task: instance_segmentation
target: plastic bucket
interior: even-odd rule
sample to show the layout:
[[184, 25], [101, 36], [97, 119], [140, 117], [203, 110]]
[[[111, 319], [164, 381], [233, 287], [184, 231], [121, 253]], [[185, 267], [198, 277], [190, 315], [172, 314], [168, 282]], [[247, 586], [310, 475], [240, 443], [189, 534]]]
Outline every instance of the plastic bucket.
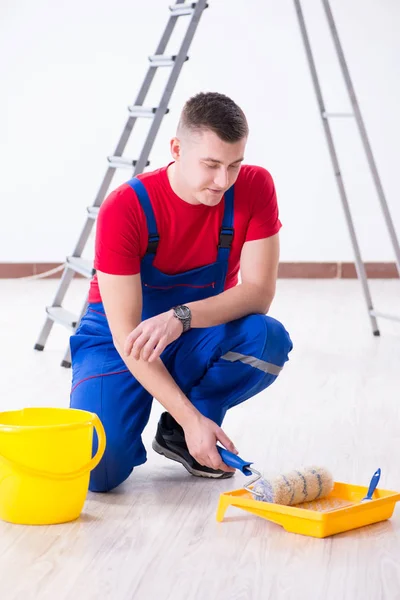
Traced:
[[[51, 524], [67, 522], [79, 518], [88, 492], [90, 472], [100, 462], [105, 450], [106, 440], [103, 425], [96, 414], [78, 409], [46, 408], [27, 408], [23, 410], [0, 412], [0, 519], [13, 523], [37, 525]], [[98, 437], [98, 448], [96, 454], [92, 459], [92, 444], [94, 427]]]

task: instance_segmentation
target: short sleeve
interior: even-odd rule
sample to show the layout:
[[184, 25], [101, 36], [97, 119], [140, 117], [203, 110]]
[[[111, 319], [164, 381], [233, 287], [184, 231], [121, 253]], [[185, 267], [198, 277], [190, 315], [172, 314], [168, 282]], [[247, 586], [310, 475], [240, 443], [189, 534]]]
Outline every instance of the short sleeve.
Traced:
[[251, 212], [246, 235], [246, 241], [251, 241], [270, 237], [278, 233], [282, 225], [279, 219], [279, 212], [274, 182], [269, 172], [265, 169], [259, 167], [256, 175], [253, 179], [252, 184], [249, 190], [249, 197], [251, 204]]
[[111, 193], [102, 203], [97, 220], [95, 247], [95, 258], [94, 265], [95, 269], [109, 274], [124, 275], [133, 275], [140, 272], [140, 264], [144, 235], [147, 240], [147, 229], [144, 214], [135, 193], [130, 186], [124, 184]]

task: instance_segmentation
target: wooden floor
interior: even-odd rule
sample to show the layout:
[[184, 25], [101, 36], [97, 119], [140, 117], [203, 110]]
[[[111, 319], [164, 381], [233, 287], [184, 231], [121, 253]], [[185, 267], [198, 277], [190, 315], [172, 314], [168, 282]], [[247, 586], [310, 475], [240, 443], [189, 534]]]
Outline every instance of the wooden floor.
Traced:
[[[6, 600], [100, 600], [269, 600], [394, 600], [400, 598], [400, 511], [397, 507], [391, 520], [323, 540], [286, 533], [281, 527], [237, 509], [228, 509], [224, 523], [217, 523], [215, 517], [220, 492], [241, 487], [245, 478], [239, 473], [229, 481], [203, 481], [189, 476], [183, 468], [153, 453], [150, 444], [161, 409], [156, 403], [144, 437], [149, 453], [148, 460], [118, 490], [107, 495], [89, 494], [81, 518], [72, 524], [44, 527], [23, 527], [0, 522], [0, 598]], [[277, 382], [262, 394], [228, 413], [224, 426], [245, 459], [251, 460], [263, 471], [283, 471], [311, 463], [328, 466], [336, 480], [366, 485], [377, 467], [383, 469], [380, 487], [400, 491], [400, 324], [381, 320], [381, 338], [372, 337], [359, 282], [334, 280], [317, 281], [281, 280], [271, 314], [284, 322], [295, 344], [290, 360]], [[44, 354], [32, 350], [44, 318], [44, 306], [51, 302], [57, 283], [53, 281], [1, 281], [0, 285], [1, 379], [0, 409], [44, 405], [67, 406], [71, 372], [59, 366], [69, 334], [58, 326], [54, 327]], [[399, 281], [371, 281], [376, 308], [389, 312], [400, 312], [400, 285]], [[69, 307], [80, 307], [86, 288], [85, 282], [77, 281], [73, 287]]]

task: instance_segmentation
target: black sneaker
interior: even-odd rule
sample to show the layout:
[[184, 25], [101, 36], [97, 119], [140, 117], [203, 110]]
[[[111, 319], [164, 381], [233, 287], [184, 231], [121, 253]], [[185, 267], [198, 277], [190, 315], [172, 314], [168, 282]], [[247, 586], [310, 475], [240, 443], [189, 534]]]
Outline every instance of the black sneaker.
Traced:
[[234, 473], [221, 470], [215, 470], [198, 463], [189, 453], [182, 428], [168, 412], [162, 414], [158, 424], [156, 435], [152, 443], [153, 450], [169, 459], [173, 460], [182, 464], [190, 474], [200, 477], [224, 479], [233, 477]]

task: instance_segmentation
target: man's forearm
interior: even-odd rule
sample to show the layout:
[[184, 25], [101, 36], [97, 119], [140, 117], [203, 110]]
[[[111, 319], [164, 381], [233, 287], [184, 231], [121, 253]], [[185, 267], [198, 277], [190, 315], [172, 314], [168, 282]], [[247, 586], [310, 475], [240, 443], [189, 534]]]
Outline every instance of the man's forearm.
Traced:
[[186, 304], [191, 309], [192, 317], [192, 328], [199, 328], [209, 327], [221, 324], [255, 313], [259, 313], [264, 314], [268, 311], [274, 296], [274, 291], [270, 290], [266, 290], [254, 284], [246, 283], [242, 283], [216, 296]]
[[149, 393], [160, 402], [183, 428], [184, 426], [200, 414], [176, 383], [168, 371], [160, 358], [151, 363], [142, 359], [137, 360], [130, 355], [126, 356], [123, 350], [123, 343], [119, 342], [114, 339], [114, 343], [119, 353], [132, 374]]

